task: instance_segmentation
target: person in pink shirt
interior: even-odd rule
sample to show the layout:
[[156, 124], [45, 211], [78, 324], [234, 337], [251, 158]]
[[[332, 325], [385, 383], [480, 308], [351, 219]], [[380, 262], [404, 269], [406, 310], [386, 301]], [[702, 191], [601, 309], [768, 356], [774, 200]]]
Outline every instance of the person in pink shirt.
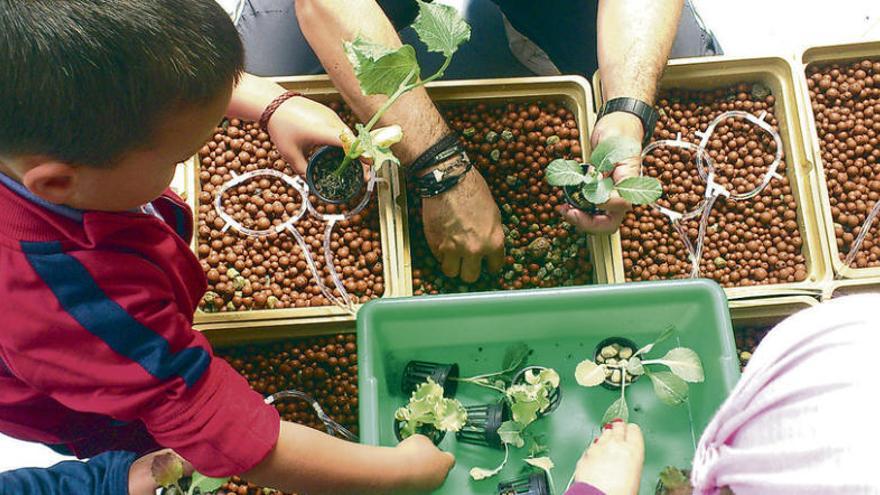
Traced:
[[[880, 423], [876, 419], [877, 374], [874, 359], [880, 344], [880, 294], [845, 297], [799, 313], [781, 323], [766, 336], [754, 354], [736, 387], [715, 415], [701, 437], [692, 466], [691, 485], [674, 495], [798, 495], [802, 494], [841, 495], [880, 494], [880, 478], [876, 471], [876, 452], [880, 437]], [[638, 425], [615, 421], [590, 446], [579, 461], [574, 484], [565, 495], [633, 495], [638, 494], [644, 456], [644, 440]]]

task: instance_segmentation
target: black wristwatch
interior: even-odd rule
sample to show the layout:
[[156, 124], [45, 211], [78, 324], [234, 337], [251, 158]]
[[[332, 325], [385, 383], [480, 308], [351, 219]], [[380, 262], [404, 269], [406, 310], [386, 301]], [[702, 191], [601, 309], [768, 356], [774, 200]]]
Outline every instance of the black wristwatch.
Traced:
[[634, 98], [626, 97], [619, 97], [607, 101], [600, 109], [597, 117], [597, 121], [607, 114], [617, 112], [624, 112], [632, 114], [639, 118], [643, 124], [644, 134], [643, 146], [646, 146], [651, 140], [655, 131], [656, 124], [659, 119], [659, 114], [654, 107], [643, 101]]

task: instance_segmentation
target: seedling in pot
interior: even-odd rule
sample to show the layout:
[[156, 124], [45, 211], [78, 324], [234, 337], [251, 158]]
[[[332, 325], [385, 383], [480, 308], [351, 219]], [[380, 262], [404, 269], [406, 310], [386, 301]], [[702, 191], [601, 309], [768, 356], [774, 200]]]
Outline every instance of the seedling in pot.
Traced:
[[502, 369], [498, 371], [465, 378], [452, 377], [450, 380], [456, 382], [468, 383], [493, 390], [502, 394], [506, 393], [507, 387], [513, 383], [525, 364], [530, 351], [527, 345], [519, 343], [508, 348], [502, 362]]
[[[355, 137], [345, 133], [342, 137], [345, 152], [335, 169], [329, 172], [307, 173], [307, 177], [314, 177], [315, 182], [309, 182], [310, 186], [321, 199], [344, 202], [346, 198], [325, 196], [325, 193], [341, 194], [352, 189], [342, 178], [352, 176], [347, 170], [360, 159], [371, 163], [376, 172], [386, 162], [401, 164], [389, 147], [402, 139], [402, 132], [399, 126], [392, 126], [378, 135], [372, 132], [374, 127], [393, 104], [403, 95], [441, 77], [450, 64], [459, 46], [470, 39], [471, 29], [455, 8], [437, 3], [429, 3], [418, 0], [419, 14], [412, 26], [429, 51], [440, 53], [444, 56], [444, 61], [438, 72], [421, 80], [421, 71], [412, 46], [406, 44], [395, 50], [359, 37], [351, 42], [345, 42], [344, 48], [364, 95], [383, 95], [389, 97], [365, 125], [357, 124]], [[360, 174], [360, 166], [355, 170]]]
[[[688, 395], [688, 383], [701, 383], [704, 379], [704, 372], [699, 356], [691, 349], [683, 347], [676, 347], [667, 352], [662, 358], [652, 360], [643, 358], [658, 344], [671, 337], [674, 332], [674, 327], [669, 327], [661, 333], [655, 341], [639, 349], [629, 359], [621, 359], [614, 363], [607, 362], [597, 363], [588, 359], [580, 363], [575, 370], [575, 377], [578, 383], [585, 387], [591, 387], [605, 383], [607, 370], [620, 371], [620, 398], [613, 402], [603, 416], [602, 423], [608, 423], [617, 418], [628, 421], [629, 411], [625, 396], [626, 386], [630, 383], [629, 376], [638, 377], [645, 374], [652, 381], [655, 394], [664, 403], [672, 406], [680, 404], [686, 400]], [[666, 366], [670, 371], [653, 371], [649, 366]]]
[[402, 391], [404, 395], [410, 395], [421, 385], [430, 379], [444, 390], [444, 396], [450, 398], [454, 397], [457, 389], [459, 378], [459, 368], [457, 364], [449, 364], [420, 361], [409, 361], [404, 369], [402, 380]]
[[602, 384], [605, 388], [616, 390], [620, 388], [624, 379], [630, 384], [637, 380], [641, 376], [632, 374], [628, 369], [613, 369], [612, 366], [616, 366], [620, 363], [632, 358], [638, 348], [636, 344], [629, 339], [621, 337], [612, 337], [604, 340], [597, 345], [594, 355], [594, 359], [597, 364], [606, 364], [605, 375], [605, 379]]
[[589, 212], [596, 212], [595, 205], [600, 205], [608, 202], [615, 191], [630, 204], [641, 205], [653, 203], [662, 196], [662, 185], [656, 178], [644, 176], [626, 178], [615, 184], [611, 176], [616, 164], [624, 160], [640, 156], [641, 143], [631, 138], [618, 137], [604, 140], [591, 154], [590, 164], [581, 164], [574, 160], [558, 159], [550, 163], [545, 171], [545, 180], [551, 185], [565, 188], [567, 201], [573, 206]]
[[466, 407], [467, 421], [462, 429], [456, 433], [457, 440], [464, 443], [502, 449], [503, 442], [498, 432], [503, 423], [510, 420], [511, 414], [509, 404], [505, 401], [492, 404]]
[[228, 478], [211, 478], [195, 472], [189, 477], [184, 476], [184, 468], [182, 460], [175, 454], [170, 452], [156, 456], [152, 459], [151, 472], [153, 479], [162, 489], [162, 495], [206, 495], [215, 491], [228, 481]]
[[504, 482], [498, 484], [497, 495], [550, 495], [553, 493], [550, 489], [550, 485], [545, 472], [532, 472], [518, 478]]
[[444, 397], [444, 389], [430, 378], [425, 382], [419, 385], [413, 393], [407, 405], [398, 409], [395, 413], [395, 432], [399, 440], [403, 440], [415, 434], [424, 434], [437, 444], [441, 441], [446, 432], [456, 432], [462, 429], [467, 420], [467, 412], [459, 401]]

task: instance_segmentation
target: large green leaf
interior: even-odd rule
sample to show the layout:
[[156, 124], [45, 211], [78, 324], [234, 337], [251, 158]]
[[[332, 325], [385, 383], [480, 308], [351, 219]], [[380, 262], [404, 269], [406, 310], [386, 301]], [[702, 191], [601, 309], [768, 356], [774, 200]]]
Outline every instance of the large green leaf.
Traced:
[[511, 405], [512, 416], [513, 420], [524, 425], [528, 425], [536, 420], [538, 411], [541, 410], [542, 404], [537, 400], [527, 402], [516, 402]]
[[604, 139], [592, 152], [590, 159], [590, 163], [596, 167], [600, 172], [605, 173], [612, 171], [617, 163], [627, 159], [638, 158], [641, 153], [642, 147], [640, 142], [634, 139], [621, 136]]
[[622, 396], [612, 403], [606, 411], [602, 420], [602, 424], [608, 424], [613, 420], [619, 418], [628, 423], [629, 413], [628, 405], [624, 397]]
[[522, 448], [525, 442], [522, 436], [522, 433], [525, 428], [525, 426], [515, 421], [504, 421], [498, 429], [498, 434], [501, 440], [504, 444], [511, 445], [517, 448]]
[[451, 57], [461, 44], [469, 40], [471, 35], [471, 29], [456, 8], [438, 3], [429, 3], [419, 0], [419, 14], [412, 26], [421, 40], [427, 47], [429, 51], [442, 53], [446, 57]]
[[686, 401], [688, 394], [688, 386], [686, 382], [671, 372], [663, 371], [662, 372], [650, 373], [647, 375], [652, 380], [655, 393], [661, 401], [668, 405], [676, 405]]
[[416, 80], [420, 72], [414, 49], [411, 45], [404, 45], [396, 50], [391, 50], [381, 45], [373, 43], [359, 37], [354, 41], [344, 43], [345, 51], [353, 67], [363, 93], [367, 95], [375, 95], [382, 94], [390, 97], [405, 83]]
[[512, 370], [522, 366], [525, 362], [530, 349], [525, 343], [518, 343], [509, 347], [506, 351], [502, 364], [502, 369], [507, 370]]
[[661, 183], [656, 178], [644, 176], [627, 178], [616, 184], [616, 189], [622, 198], [635, 205], [643, 205], [650, 204], [658, 200], [662, 196], [663, 192]]
[[607, 177], [596, 182], [585, 184], [582, 189], [582, 193], [587, 201], [599, 205], [606, 203], [611, 198], [611, 194], [614, 189], [614, 183], [612, 178]]
[[578, 384], [585, 387], [591, 387], [601, 384], [605, 379], [605, 374], [606, 368], [604, 364], [598, 365], [590, 360], [585, 360], [577, 365], [575, 372], [575, 377]]
[[462, 429], [467, 420], [467, 414], [465, 409], [458, 400], [453, 399], [443, 398], [439, 403], [435, 410], [435, 420], [434, 425], [436, 429], [449, 432], [456, 432]]
[[192, 477], [192, 481], [187, 495], [192, 495], [198, 487], [201, 494], [206, 494], [214, 491], [220, 488], [223, 484], [227, 482], [229, 478], [214, 478], [208, 477], [197, 472], [195, 472]]
[[556, 159], [549, 164], [545, 170], [545, 179], [550, 185], [557, 186], [572, 186], [580, 184], [584, 181], [584, 176], [581, 164], [574, 160]]
[[691, 349], [683, 347], [672, 348], [664, 357], [662, 357], [658, 362], [669, 367], [673, 373], [687, 382], [696, 383], [704, 382], [704, 371], [699, 357], [696, 352]]

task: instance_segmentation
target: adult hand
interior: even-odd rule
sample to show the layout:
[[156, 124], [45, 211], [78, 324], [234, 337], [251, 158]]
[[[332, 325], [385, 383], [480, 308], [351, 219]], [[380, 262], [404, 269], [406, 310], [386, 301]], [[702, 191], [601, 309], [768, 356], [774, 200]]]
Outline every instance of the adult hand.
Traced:
[[[566, 204], [558, 206], [557, 210], [567, 222], [573, 225], [580, 231], [595, 234], [610, 234], [617, 231], [626, 213], [633, 207], [615, 192], [607, 203], [597, 207], [604, 212], [592, 215]], [[641, 143], [644, 136], [644, 132], [641, 121], [634, 115], [622, 112], [615, 112], [606, 115], [598, 121], [591, 137], [591, 143], [593, 148], [603, 141], [613, 137], [629, 137]], [[639, 176], [641, 168], [641, 156], [634, 156], [616, 164], [612, 177], [616, 183], [626, 178]]]
[[269, 121], [269, 133], [279, 151], [298, 173], [304, 174], [307, 167], [307, 155], [312, 148], [322, 145], [343, 146], [342, 136], [345, 134], [353, 136], [352, 132], [333, 110], [315, 101], [302, 97], [295, 97], [288, 100], [279, 107]]
[[422, 213], [425, 237], [432, 252], [440, 263], [444, 274], [450, 277], [459, 276], [464, 282], [471, 283], [479, 279], [483, 259], [487, 259], [487, 267], [490, 272], [496, 272], [500, 270], [504, 260], [504, 237], [499, 210], [484, 179], [477, 170], [472, 169], [456, 187], [435, 197], [424, 199]]
[[405, 476], [401, 486], [402, 490], [395, 490], [395, 493], [417, 494], [431, 492], [440, 486], [445, 480], [449, 472], [455, 464], [455, 459], [452, 454], [439, 450], [428, 438], [422, 435], [414, 435], [404, 440], [395, 448], [395, 452], [399, 457], [398, 467], [407, 466], [399, 471]]

